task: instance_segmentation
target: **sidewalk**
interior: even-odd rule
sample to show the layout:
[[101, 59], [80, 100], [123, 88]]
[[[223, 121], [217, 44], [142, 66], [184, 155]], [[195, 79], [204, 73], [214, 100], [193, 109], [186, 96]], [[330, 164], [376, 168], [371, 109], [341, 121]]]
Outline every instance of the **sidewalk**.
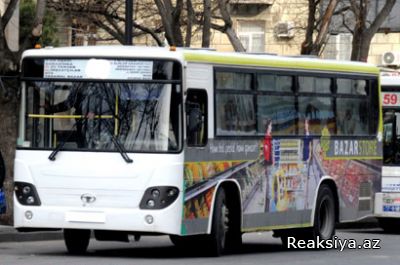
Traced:
[[59, 240], [63, 239], [63, 236], [61, 230], [59, 231], [50, 231], [28, 232], [19, 232], [11, 226], [8, 226], [0, 225], [0, 243], [7, 242], [15, 242], [32, 241], [55, 240]]

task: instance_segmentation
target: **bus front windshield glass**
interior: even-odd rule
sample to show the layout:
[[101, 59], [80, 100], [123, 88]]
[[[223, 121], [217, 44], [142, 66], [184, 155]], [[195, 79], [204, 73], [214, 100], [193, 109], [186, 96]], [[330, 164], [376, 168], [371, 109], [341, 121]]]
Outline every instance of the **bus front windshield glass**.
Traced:
[[117, 151], [116, 141], [127, 151], [150, 152], [175, 152], [180, 150], [181, 146], [180, 134], [181, 108], [181, 89], [180, 84], [164, 82], [127, 82], [87, 81], [83, 82], [29, 81], [25, 83], [25, 118], [23, 139], [19, 143], [20, 147], [39, 149], [54, 149], [63, 141], [63, 150], [94, 150]]

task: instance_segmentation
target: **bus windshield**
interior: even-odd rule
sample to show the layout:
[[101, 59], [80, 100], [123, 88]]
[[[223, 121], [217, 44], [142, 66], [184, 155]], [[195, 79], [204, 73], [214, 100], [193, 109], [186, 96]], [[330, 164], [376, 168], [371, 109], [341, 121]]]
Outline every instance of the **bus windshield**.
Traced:
[[91, 150], [116, 151], [117, 147], [112, 138], [117, 139], [126, 151], [155, 152], [179, 151], [181, 143], [179, 125], [181, 112], [180, 107], [180, 85], [166, 82], [162, 83], [150, 82], [137, 83], [123, 82], [85, 82], [27, 81], [25, 87], [25, 130], [24, 140], [20, 142], [21, 147], [40, 149], [54, 149], [61, 141], [65, 142], [64, 149], [78, 150], [82, 149]]

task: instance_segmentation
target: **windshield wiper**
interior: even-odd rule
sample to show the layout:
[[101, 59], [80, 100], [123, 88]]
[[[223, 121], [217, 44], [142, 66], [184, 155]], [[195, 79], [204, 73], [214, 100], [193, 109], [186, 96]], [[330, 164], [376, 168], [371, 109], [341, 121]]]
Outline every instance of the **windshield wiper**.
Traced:
[[107, 128], [107, 131], [111, 137], [111, 139], [119, 152], [124, 160], [127, 162], [125, 163], [132, 163], [133, 161], [128, 155], [126, 150], [123, 146], [115, 136], [111, 129], [109, 124], [108, 124], [107, 120], [100, 120], [100, 122], [104, 122]]
[[48, 159], [51, 161], [55, 161], [56, 157], [56, 156], [60, 150], [61, 150], [71, 137], [74, 133], [75, 132], [74, 130], [77, 125], [78, 122], [80, 122], [80, 120], [77, 120], [73, 126], [72, 126], [70, 131], [66, 137], [64, 141], [60, 141], [59, 143], [53, 151], [49, 156]]
[[[107, 121], [103, 121], [105, 125], [106, 124], [107, 129], [106, 131], [110, 134], [111, 138], [111, 139], [121, 155], [126, 162], [127, 163], [132, 163], [133, 161], [128, 155], [126, 150], [125, 149], [120, 143], [119, 141], [114, 135], [110, 129], [109, 125]], [[78, 121], [72, 126], [71, 130], [66, 137], [65, 140], [60, 142], [49, 156], [48, 159], [51, 161], [55, 161], [56, 157], [56, 156], [60, 150], [61, 150], [71, 137], [75, 131], [74, 130], [76, 126], [79, 121]], [[87, 118], [85, 118], [85, 123], [87, 122]], [[100, 122], [103, 122], [101, 119]]]

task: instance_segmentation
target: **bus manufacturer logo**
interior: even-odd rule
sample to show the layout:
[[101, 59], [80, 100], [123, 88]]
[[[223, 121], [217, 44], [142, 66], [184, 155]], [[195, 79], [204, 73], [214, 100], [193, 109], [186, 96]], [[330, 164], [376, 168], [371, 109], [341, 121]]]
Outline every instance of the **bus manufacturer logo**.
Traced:
[[96, 196], [92, 194], [82, 194], [81, 197], [81, 202], [82, 200], [84, 207], [87, 203], [88, 204], [92, 203], [96, 201]]

